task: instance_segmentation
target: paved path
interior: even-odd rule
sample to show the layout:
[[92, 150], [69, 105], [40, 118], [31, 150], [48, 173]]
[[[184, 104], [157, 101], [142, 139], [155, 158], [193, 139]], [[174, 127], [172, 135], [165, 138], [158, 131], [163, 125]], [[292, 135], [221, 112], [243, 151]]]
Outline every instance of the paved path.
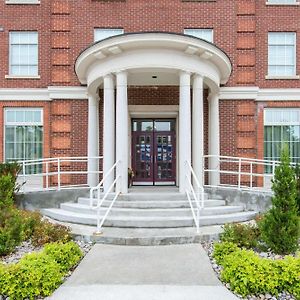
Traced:
[[186, 300], [202, 299], [217, 300], [233, 300], [237, 298], [228, 291], [220, 282], [215, 275], [212, 269], [208, 257], [200, 244], [179, 245], [146, 247], [101, 245], [94, 246], [72, 275], [49, 299], [54, 300], [70, 299], [75, 300], [79, 299], [124, 300]]

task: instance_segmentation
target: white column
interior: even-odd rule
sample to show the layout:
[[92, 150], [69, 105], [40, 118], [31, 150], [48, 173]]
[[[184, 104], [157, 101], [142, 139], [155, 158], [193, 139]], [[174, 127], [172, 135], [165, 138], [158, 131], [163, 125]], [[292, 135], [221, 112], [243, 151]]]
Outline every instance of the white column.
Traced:
[[[186, 160], [190, 165], [191, 161], [191, 99], [190, 90], [191, 86], [190, 77], [191, 79], [190, 73], [186, 72], [180, 72], [180, 92], [179, 115], [179, 188], [180, 192], [185, 192], [186, 187], [186, 176], [189, 172], [186, 166]], [[190, 178], [190, 175], [187, 176]]]
[[127, 72], [120, 72], [116, 74], [116, 137], [116, 160], [121, 162], [117, 167], [117, 176], [121, 175], [121, 185], [119, 182], [117, 186], [117, 191], [123, 193], [128, 193], [128, 131], [128, 110], [127, 87]]
[[203, 121], [203, 76], [196, 74], [193, 81], [193, 94], [192, 127], [192, 165], [195, 173], [201, 186], [203, 185], [203, 163], [204, 145], [203, 140], [204, 142], [203, 134], [204, 130]]
[[[106, 175], [111, 168], [115, 162], [115, 106], [114, 83], [113, 76], [111, 74], [104, 76], [104, 100], [103, 123], [103, 175]], [[110, 187], [114, 180], [114, 172], [112, 172], [107, 178], [104, 183], [104, 190], [107, 191], [109, 187]]]
[[[208, 98], [209, 102], [209, 155], [213, 155], [220, 156], [220, 135], [219, 130], [220, 132], [219, 125], [219, 97], [217, 93], [211, 93]], [[216, 171], [209, 172], [209, 183], [214, 186], [220, 184], [219, 161], [217, 157], [209, 158], [209, 169]]]
[[[99, 157], [99, 102], [98, 97], [89, 95], [88, 100], [88, 158], [89, 156], [88, 165], [88, 172], [95, 172], [99, 170], [99, 160], [95, 159], [90, 159], [90, 157]], [[88, 185], [92, 187], [92, 186], [96, 186], [99, 182], [99, 174], [95, 173], [88, 173]]]

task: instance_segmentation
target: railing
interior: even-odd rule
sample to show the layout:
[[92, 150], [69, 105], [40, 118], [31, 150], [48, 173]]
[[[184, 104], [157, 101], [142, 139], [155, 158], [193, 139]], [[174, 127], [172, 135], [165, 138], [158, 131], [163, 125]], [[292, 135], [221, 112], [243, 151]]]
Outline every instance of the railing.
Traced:
[[[231, 188], [235, 188], [241, 190], [247, 190], [263, 192], [271, 192], [271, 180], [274, 176], [276, 167], [280, 164], [280, 161], [268, 160], [263, 160], [248, 158], [225, 156], [205, 155], [203, 158], [204, 173], [203, 182], [208, 182], [204, 186], [208, 187]], [[220, 179], [220, 183], [216, 185], [209, 183], [208, 176], [213, 173], [219, 173]], [[214, 169], [209, 169], [209, 159], [215, 159], [214, 165], [218, 167]], [[293, 162], [291, 165], [295, 165]]]
[[[201, 211], [204, 207], [204, 189], [202, 185], [200, 185], [199, 181], [193, 169], [190, 164], [186, 161], [185, 164], [186, 168], [186, 172], [185, 176], [186, 184], [185, 189], [189, 203], [191, 208], [194, 221], [196, 226], [197, 232], [198, 233], [199, 233], [200, 225], [200, 215]], [[191, 178], [192, 177], [193, 182], [192, 184]], [[195, 208], [193, 202], [196, 204]], [[191, 194], [193, 198], [192, 202]], [[196, 192], [195, 190], [196, 187]]]
[[[117, 184], [121, 179], [121, 175], [115, 176], [117, 166], [122, 162], [118, 161], [117, 161], [104, 176], [103, 178], [97, 186], [90, 189], [90, 207], [97, 210], [97, 229], [96, 234], [101, 234], [101, 229], [108, 215], [119, 195], [120, 194], [115, 188]], [[114, 197], [106, 211], [103, 217], [101, 217], [100, 213], [103, 206], [104, 201], [106, 201], [110, 193], [114, 192], [115, 189], [115, 193]], [[112, 178], [115, 178], [108, 188], [104, 190], [104, 186], [107, 181], [108, 180]], [[95, 192], [97, 196], [96, 201], [96, 205], [94, 208], [93, 203], [95, 199], [94, 196]], [[101, 197], [103, 192], [104, 193], [103, 197]]]
[[89, 174], [102, 174], [102, 171], [88, 171], [88, 162], [91, 160], [100, 168], [103, 157], [60, 157], [58, 158], [49, 158], [29, 160], [22, 161], [18, 161], [22, 168], [18, 178], [18, 182], [21, 187], [20, 192], [22, 193], [34, 191], [57, 190], [72, 188], [89, 188], [87, 180]]

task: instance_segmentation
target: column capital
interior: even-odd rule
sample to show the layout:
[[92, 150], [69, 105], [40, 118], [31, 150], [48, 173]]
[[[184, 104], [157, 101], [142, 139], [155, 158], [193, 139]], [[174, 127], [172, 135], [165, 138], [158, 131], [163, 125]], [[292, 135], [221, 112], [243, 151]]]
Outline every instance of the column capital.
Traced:
[[204, 76], [203, 76], [199, 74], [194, 74], [192, 78], [193, 78], [193, 88], [196, 89], [203, 89], [203, 84]]
[[184, 71], [180, 71], [179, 76], [180, 74], [180, 86], [190, 86], [191, 84], [191, 73], [189, 72]]
[[214, 101], [219, 100], [219, 92], [210, 92], [208, 96], [208, 101]]
[[103, 88], [106, 89], [114, 89], [114, 78], [113, 74], [110, 73], [103, 76]]
[[116, 85], [119, 86], [127, 86], [127, 79], [128, 75], [127, 71], [123, 70], [122, 71], [116, 72]]

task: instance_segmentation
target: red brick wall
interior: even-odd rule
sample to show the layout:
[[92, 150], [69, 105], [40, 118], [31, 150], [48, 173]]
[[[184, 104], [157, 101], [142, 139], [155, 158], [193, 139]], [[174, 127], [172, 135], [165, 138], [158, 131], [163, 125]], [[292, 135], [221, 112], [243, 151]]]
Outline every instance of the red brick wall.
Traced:
[[[0, 32], [0, 63], [2, 67], [0, 71], [0, 87], [44, 87], [50, 85], [80, 85], [74, 72], [74, 62], [79, 53], [93, 42], [93, 31], [95, 27], [118, 28], [124, 28], [125, 32], [161, 31], [182, 33], [185, 28], [214, 28], [214, 42], [228, 54], [233, 64], [233, 72], [227, 86], [242, 85], [257, 85], [261, 87], [300, 87], [300, 80], [264, 80], [267, 73], [267, 31], [299, 31], [300, 10], [295, 6], [267, 6], [264, 1], [247, 0], [231, 1], [226, 0], [208, 1], [191, 1], [171, 0], [141, 1], [137, 0], [115, 1], [99, 1], [43, 0], [40, 5], [6, 5], [4, 0], [0, 4], [0, 25], [4, 27], [4, 32]], [[41, 80], [4, 79], [8, 71], [8, 34], [10, 30], [39, 30], [39, 65]], [[298, 51], [297, 64], [299, 74], [300, 56], [300, 51]], [[297, 48], [300, 49], [300, 38], [297, 38]]]

